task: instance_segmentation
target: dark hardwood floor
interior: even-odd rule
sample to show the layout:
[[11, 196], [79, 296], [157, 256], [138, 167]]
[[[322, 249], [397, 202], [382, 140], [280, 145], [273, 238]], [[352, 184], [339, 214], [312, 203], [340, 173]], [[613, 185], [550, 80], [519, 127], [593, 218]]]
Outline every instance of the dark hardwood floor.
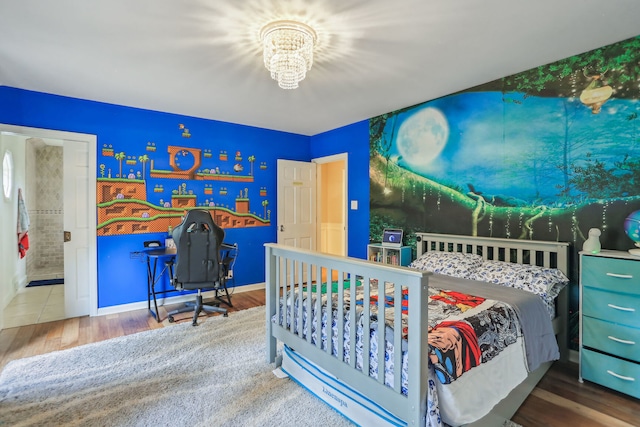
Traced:
[[[556, 362], [514, 416], [513, 421], [528, 427], [547, 426], [551, 427], [616, 426], [640, 426], [640, 401], [586, 381], [583, 385], [578, 382], [578, 366], [573, 363], [563, 364]], [[145, 309], [104, 316], [74, 318], [41, 324], [5, 329], [0, 332], [0, 369], [13, 360], [68, 348], [147, 330], [165, 327], [168, 323], [159, 323]], [[230, 316], [232, 312], [266, 304], [264, 289], [245, 292], [236, 292], [232, 298], [234, 307], [229, 309]], [[191, 316], [188, 312], [176, 317], [178, 322], [191, 322]], [[166, 307], [169, 311], [177, 306], [171, 305]], [[164, 316], [165, 312], [162, 308], [160, 315]]]

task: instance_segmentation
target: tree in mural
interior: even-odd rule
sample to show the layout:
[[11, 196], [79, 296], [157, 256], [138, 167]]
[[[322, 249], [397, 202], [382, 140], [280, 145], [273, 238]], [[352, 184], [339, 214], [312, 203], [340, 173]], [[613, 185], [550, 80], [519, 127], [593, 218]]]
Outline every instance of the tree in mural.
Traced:
[[[397, 128], [396, 130], [397, 113], [387, 113], [370, 120], [370, 156], [374, 153], [382, 155], [386, 162], [384, 185], [384, 189], [388, 191], [387, 182], [389, 161], [391, 154], [391, 148], [395, 140]], [[391, 119], [391, 132], [389, 135], [386, 131], [387, 123], [390, 117]]]
[[268, 199], [267, 201], [266, 199], [262, 201], [262, 205], [264, 210], [264, 217], [266, 220], [267, 216], [267, 207], [269, 204]]
[[588, 153], [585, 166], [573, 165], [573, 174], [571, 182], [577, 189], [584, 193], [590, 198], [596, 198], [603, 194], [607, 194], [611, 197], [628, 197], [634, 194], [636, 190], [640, 185], [640, 159], [632, 159], [627, 155], [620, 161], [614, 162], [614, 166], [607, 168], [605, 164]]
[[122, 160], [126, 158], [126, 154], [123, 152], [119, 152], [114, 155], [115, 159], [119, 161], [119, 177], [123, 178], [122, 171]]
[[613, 91], [612, 96], [620, 98], [638, 98], [640, 91], [638, 84], [640, 77], [640, 63], [637, 56], [640, 51], [640, 37], [636, 37], [611, 45], [607, 46], [545, 65], [473, 88], [480, 91], [493, 90], [508, 92], [520, 92], [528, 95], [560, 97], [571, 97], [576, 95], [575, 89], [587, 89], [594, 81], [595, 76], [600, 76], [600, 83], [612, 85]]
[[250, 162], [250, 175], [253, 176], [253, 165], [255, 161], [255, 157], [256, 156], [252, 155], [248, 157], [248, 161]]
[[145, 154], [138, 157], [139, 162], [142, 164], [143, 171], [142, 169], [142, 178], [145, 179], [146, 179], [145, 164], [150, 160], [148, 156], [148, 155]]
[[[640, 62], [639, 58], [640, 46], [640, 36], [613, 45], [607, 46], [507, 77], [470, 89], [479, 91], [494, 90], [503, 92], [503, 102], [519, 105], [529, 96], [551, 97], [562, 99], [564, 104], [564, 133], [558, 167], [563, 173], [563, 185], [558, 187], [560, 197], [566, 200], [571, 200], [572, 185], [575, 181], [571, 174], [583, 170], [572, 165], [572, 152], [591, 144], [587, 138], [578, 139], [571, 131], [577, 112], [582, 108], [590, 109], [594, 114], [599, 114], [602, 106], [609, 98], [638, 98], [640, 94]], [[637, 114], [631, 114], [626, 120], [637, 120]]]

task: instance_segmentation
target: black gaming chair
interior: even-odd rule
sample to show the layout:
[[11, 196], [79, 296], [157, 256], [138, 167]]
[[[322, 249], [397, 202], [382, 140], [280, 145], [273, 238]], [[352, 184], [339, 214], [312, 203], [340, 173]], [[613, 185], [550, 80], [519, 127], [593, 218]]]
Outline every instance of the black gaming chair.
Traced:
[[[228, 310], [219, 307], [219, 301], [214, 305], [203, 305], [202, 289], [216, 289], [216, 300], [224, 302], [231, 306], [229, 295], [226, 286], [226, 267], [221, 261], [220, 250], [225, 235], [224, 230], [215, 224], [208, 210], [189, 210], [181, 223], [173, 229], [172, 236], [176, 244], [177, 252], [175, 264], [175, 270], [172, 274], [174, 287], [179, 290], [198, 290], [195, 303], [187, 303], [186, 306], [168, 313], [169, 322], [173, 322], [175, 314], [194, 311], [193, 320], [193, 326], [197, 326], [197, 319], [201, 311], [222, 313], [226, 318]], [[227, 301], [223, 301], [217, 296], [220, 289], [226, 293]]]

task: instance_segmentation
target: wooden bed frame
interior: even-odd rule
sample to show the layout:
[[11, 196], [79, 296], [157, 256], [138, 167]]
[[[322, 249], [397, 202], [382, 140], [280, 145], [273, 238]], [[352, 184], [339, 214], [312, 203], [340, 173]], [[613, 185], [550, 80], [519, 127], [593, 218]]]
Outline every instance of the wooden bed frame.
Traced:
[[[427, 340], [427, 305], [428, 284], [430, 273], [404, 267], [391, 266], [349, 257], [342, 257], [274, 244], [266, 244], [266, 333], [268, 362], [279, 364], [282, 358], [277, 359], [277, 341], [282, 342], [313, 363], [331, 373], [341, 381], [403, 420], [410, 426], [423, 426], [424, 422], [428, 378], [427, 347], [421, 344]], [[316, 297], [317, 309], [320, 304], [321, 288], [307, 285], [323, 283], [325, 277], [338, 277], [337, 292], [332, 292], [331, 286], [327, 286], [327, 298], [335, 293], [340, 301], [355, 288], [357, 279], [361, 281], [365, 302], [370, 298], [371, 282], [403, 284], [394, 288], [394, 299], [401, 300], [402, 289], [407, 289], [409, 294], [408, 350], [409, 354], [408, 373], [409, 382], [407, 396], [401, 393], [401, 375], [394, 375], [393, 387], [384, 385], [384, 373], [375, 378], [369, 376], [369, 359], [364, 357], [362, 371], [355, 368], [355, 345], [350, 346], [350, 361], [346, 362], [332, 355], [332, 341], [327, 339], [327, 348], [321, 348], [319, 343], [311, 343], [311, 333], [304, 338], [294, 331], [294, 322], [279, 324], [272, 322], [272, 316], [294, 318], [294, 305], [281, 307], [279, 301], [297, 296], [300, 301], [305, 297], [307, 313], [311, 313], [312, 296]], [[478, 253], [488, 260], [502, 260], [557, 268], [568, 274], [568, 244], [564, 243], [416, 233], [418, 256], [426, 251]], [[547, 363], [534, 372], [506, 398], [495, 407], [488, 416], [470, 425], [500, 425], [505, 419], [509, 419], [546, 372], [552, 363]], [[566, 355], [567, 296], [562, 294], [558, 301], [558, 317], [554, 323], [559, 339], [562, 354]], [[343, 336], [346, 322], [342, 321], [346, 315], [355, 325], [356, 303], [346, 309], [338, 303], [338, 336]], [[401, 342], [401, 305], [393, 307], [394, 325], [393, 342]], [[385, 328], [378, 328], [378, 360], [384, 360]], [[364, 303], [364, 330], [369, 330], [370, 306]], [[395, 352], [394, 366], [401, 366], [401, 352]], [[343, 341], [337, 339], [337, 354], [343, 354]], [[369, 336], [365, 333], [363, 347], [370, 348]], [[355, 343], [355, 328], [350, 329], [350, 341]], [[298, 318], [302, 318], [303, 306], [298, 304]], [[316, 310], [317, 321], [320, 325], [320, 310]]]

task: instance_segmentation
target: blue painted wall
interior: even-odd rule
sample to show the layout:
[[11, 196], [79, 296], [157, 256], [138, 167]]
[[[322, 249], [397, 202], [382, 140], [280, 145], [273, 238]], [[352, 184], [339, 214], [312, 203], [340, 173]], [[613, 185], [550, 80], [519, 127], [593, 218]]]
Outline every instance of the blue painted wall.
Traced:
[[[349, 199], [358, 198], [360, 209], [350, 213], [349, 219], [352, 229], [349, 238], [350, 254], [362, 257], [362, 242], [368, 240], [368, 154], [368, 133], [367, 122], [363, 122], [310, 138], [306, 136], [210, 120], [120, 106], [0, 86], [0, 123], [91, 134], [97, 135], [98, 151], [106, 144], [113, 145], [116, 152], [132, 150], [136, 147], [143, 147], [150, 141], [212, 150], [214, 154], [222, 144], [227, 151], [231, 147], [268, 163], [267, 173], [260, 176], [259, 187], [268, 187], [272, 219], [276, 217], [276, 162], [278, 158], [293, 160], [309, 161], [313, 158], [345, 152], [345, 147], [349, 147]], [[132, 252], [139, 250], [145, 240], [164, 239], [164, 233], [99, 236], [97, 244], [98, 254], [98, 304], [100, 308], [146, 300], [146, 275], [141, 260], [131, 256]], [[236, 286], [264, 282], [264, 243], [276, 241], [276, 221], [272, 225], [247, 228], [231, 228], [226, 230], [226, 241], [238, 243], [240, 250], [234, 273]], [[186, 140], [181, 137], [177, 127], [182, 122], [188, 127], [192, 137]], [[98, 165], [103, 160], [98, 154]]]
[[311, 137], [311, 153], [312, 159], [346, 152], [348, 156], [348, 201], [356, 200], [358, 204], [358, 210], [348, 210], [348, 256], [366, 259], [367, 253], [366, 245], [369, 241], [369, 122], [365, 120]]

